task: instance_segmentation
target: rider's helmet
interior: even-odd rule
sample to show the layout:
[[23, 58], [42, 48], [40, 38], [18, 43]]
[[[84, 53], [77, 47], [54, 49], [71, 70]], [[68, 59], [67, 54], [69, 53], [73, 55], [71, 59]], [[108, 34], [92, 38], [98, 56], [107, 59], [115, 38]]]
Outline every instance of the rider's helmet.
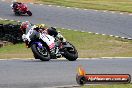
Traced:
[[30, 23], [29, 21], [25, 21], [24, 23], [23, 21], [20, 27], [21, 31], [24, 33], [25, 33], [27, 28], [29, 27]]
[[36, 24], [36, 27], [41, 29], [45, 28], [45, 24]]
[[40, 31], [45, 30], [45, 24], [36, 24], [35, 26], [37, 27], [33, 28], [37, 31]]

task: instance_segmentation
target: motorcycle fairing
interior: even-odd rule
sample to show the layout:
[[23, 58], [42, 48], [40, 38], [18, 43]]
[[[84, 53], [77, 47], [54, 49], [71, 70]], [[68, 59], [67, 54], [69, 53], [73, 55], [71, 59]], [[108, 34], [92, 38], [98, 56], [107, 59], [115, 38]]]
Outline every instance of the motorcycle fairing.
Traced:
[[43, 44], [40, 42], [33, 42], [33, 44], [37, 44], [39, 48], [43, 48]]
[[55, 47], [55, 42], [53, 41], [55, 41], [54, 37], [51, 36], [45, 33], [40, 33], [40, 39], [42, 39], [45, 43], [46, 41], [46, 43], [49, 47], [49, 49], [51, 49]]

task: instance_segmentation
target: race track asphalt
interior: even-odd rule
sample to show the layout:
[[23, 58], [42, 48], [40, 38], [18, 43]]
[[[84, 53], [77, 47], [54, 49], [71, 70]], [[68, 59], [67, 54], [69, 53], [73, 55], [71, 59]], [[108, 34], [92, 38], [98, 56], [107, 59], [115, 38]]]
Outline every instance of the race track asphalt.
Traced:
[[34, 15], [30, 17], [26, 16], [15, 16], [12, 11], [10, 5], [12, 4], [8, 2], [1, 2], [0, 0], [0, 18], [8, 19], [12, 20], [16, 20], [25, 21], [27, 20], [35, 24], [38, 23], [44, 23], [50, 26], [52, 26], [60, 28], [74, 29], [77, 30], [91, 32], [105, 34], [117, 36], [129, 38], [132, 38], [132, 15], [126, 14], [120, 14], [117, 12], [113, 13], [109, 11], [109, 12], [100, 11], [92, 10], [87, 10], [71, 8], [61, 7], [44, 5], [32, 4], [28, 4], [30, 10], [31, 10], [33, 14]]
[[85, 69], [87, 74], [93, 73], [100, 74], [109, 74], [107, 73], [114, 74], [128, 74], [132, 75], [132, 69], [131, 71], [132, 63], [132, 58], [126, 59], [128, 58], [123, 58], [121, 59], [79, 59], [76, 61], [71, 62], [67, 60], [63, 59], [64, 60], [53, 60], [46, 62], [42, 62], [39, 60], [0, 60], [0, 88], [46, 88], [50, 87], [55, 88], [60, 86], [64, 86], [60, 88], [63, 88], [69, 86], [77, 85], [76, 80], [77, 69], [80, 65]]

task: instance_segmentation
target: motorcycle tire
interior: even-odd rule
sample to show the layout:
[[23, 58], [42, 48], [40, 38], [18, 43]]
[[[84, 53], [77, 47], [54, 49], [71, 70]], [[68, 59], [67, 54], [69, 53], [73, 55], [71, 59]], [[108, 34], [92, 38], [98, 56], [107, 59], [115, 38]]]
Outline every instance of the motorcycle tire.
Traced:
[[[72, 44], [68, 42], [72, 47], [66, 48], [64, 50], [64, 54], [63, 55], [67, 60], [71, 61], [75, 61], [78, 57], [78, 53], [76, 49]], [[70, 51], [73, 50], [75, 51]]]
[[49, 61], [50, 59], [50, 55], [47, 49], [45, 48], [47, 47], [43, 47], [43, 48], [45, 51], [46, 55], [42, 54], [45, 52], [39, 50], [39, 48], [36, 44], [32, 44], [31, 49], [34, 55], [35, 59], [40, 59], [42, 61]]
[[14, 12], [16, 16], [20, 16], [21, 14], [18, 12]]
[[27, 14], [30, 16], [32, 16], [32, 12], [31, 11], [27, 11]]

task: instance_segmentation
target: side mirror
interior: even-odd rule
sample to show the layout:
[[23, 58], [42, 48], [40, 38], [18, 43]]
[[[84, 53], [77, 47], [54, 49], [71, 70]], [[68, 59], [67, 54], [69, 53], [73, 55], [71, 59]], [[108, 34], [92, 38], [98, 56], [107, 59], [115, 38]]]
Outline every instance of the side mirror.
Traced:
[[51, 28], [51, 29], [56, 30], [56, 28], [52, 27]]

